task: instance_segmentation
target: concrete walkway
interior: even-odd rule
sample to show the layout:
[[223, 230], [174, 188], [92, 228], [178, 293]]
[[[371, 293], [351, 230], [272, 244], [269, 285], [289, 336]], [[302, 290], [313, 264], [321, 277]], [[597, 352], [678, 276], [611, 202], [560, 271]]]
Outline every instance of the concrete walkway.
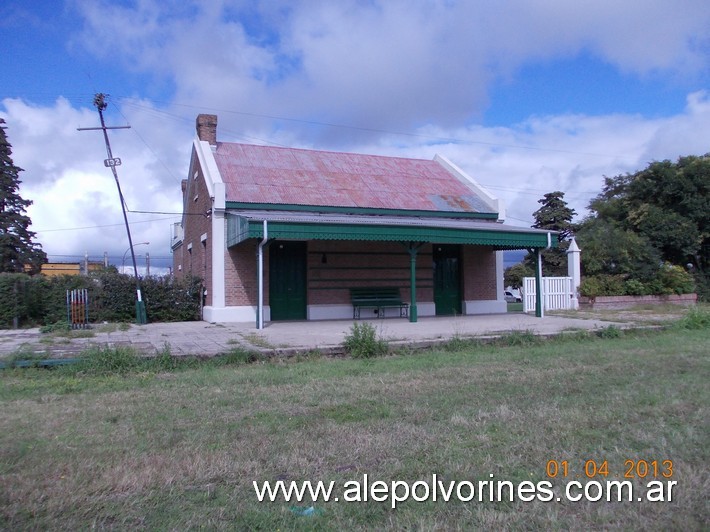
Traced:
[[[48, 358], [72, 358], [91, 346], [131, 346], [141, 353], [151, 355], [168, 348], [173, 355], [213, 356], [240, 347], [268, 354], [288, 354], [317, 350], [327, 353], [342, 352], [341, 344], [355, 322], [351, 320], [311, 322], [272, 322], [259, 332], [252, 323], [219, 324], [200, 322], [159, 323], [143, 325], [131, 325], [122, 330], [114, 325], [96, 325], [90, 330], [67, 333], [40, 333], [38, 329], [0, 330], [0, 359], [18, 353], [46, 354]], [[357, 321], [371, 323], [382, 338], [397, 344], [410, 344], [420, 347], [433, 345], [458, 337], [490, 337], [513, 331], [530, 331], [542, 335], [552, 335], [571, 330], [591, 330], [607, 327], [614, 322], [578, 317], [548, 316], [541, 318], [519, 313], [510, 314], [420, 318], [416, 324], [400, 318]], [[620, 327], [628, 327], [630, 323], [615, 323]]]

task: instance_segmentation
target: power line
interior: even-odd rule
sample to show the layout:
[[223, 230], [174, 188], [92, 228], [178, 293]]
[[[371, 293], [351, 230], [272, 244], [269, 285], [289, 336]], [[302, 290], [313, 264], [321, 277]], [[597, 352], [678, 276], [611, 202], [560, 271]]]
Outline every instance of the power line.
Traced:
[[[39, 233], [53, 232], [72, 231], [92, 229], [108, 228], [113, 227], [121, 227], [125, 224], [119, 223], [115, 224], [96, 225], [79, 227], [66, 228], [44, 229], [33, 229], [34, 232]], [[129, 222], [129, 225], [143, 224], [172, 219], [174, 219], [177, 217], [167, 217], [165, 218], [161, 218], [139, 221]]]
[[[134, 128], [132, 128], [137, 137], [138, 137], [165, 169], [171, 177], [179, 183], [180, 182], [180, 178], [173, 174], [172, 170], [168, 167], [166, 163], [160, 158], [156, 152], [148, 143], [142, 135]], [[128, 119], [116, 105], [112, 104], [118, 112], [126, 121], [128, 124]]]
[[[146, 110], [154, 114], [166, 116], [177, 121], [191, 123], [193, 119], [184, 117], [179, 115], [158, 109], [154, 107], [149, 107], [137, 104], [130, 100], [124, 100], [122, 104], [134, 107], [134, 108]], [[251, 142], [255, 141], [262, 144], [280, 147], [289, 147], [274, 141], [257, 137], [248, 136], [226, 128], [221, 128], [220, 130], [221, 134], [228, 133], [233, 137], [241, 140]], [[194, 107], [199, 110], [204, 108]]]
[[[244, 116], [319, 126], [393, 135], [406, 136], [459, 144], [472, 144], [538, 151], [573, 154], [609, 158], [620, 158], [622, 155], [616, 155], [549, 148], [518, 144], [514, 144], [457, 138], [453, 137], [442, 137], [420, 133], [406, 132], [350, 125], [316, 121], [281, 116], [227, 109], [214, 108], [180, 103], [160, 102], [151, 102], [204, 111], [233, 114]], [[134, 107], [148, 109], [168, 115], [183, 121], [185, 118], [155, 109], [147, 108], [124, 98], [123, 103]], [[260, 139], [264, 142], [274, 145], [280, 144]]]

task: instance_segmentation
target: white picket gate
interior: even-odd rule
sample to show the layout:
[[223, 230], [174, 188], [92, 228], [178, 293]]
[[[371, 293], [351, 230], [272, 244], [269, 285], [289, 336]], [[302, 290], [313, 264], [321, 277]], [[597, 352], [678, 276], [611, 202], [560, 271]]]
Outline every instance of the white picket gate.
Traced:
[[[572, 303], [573, 294], [572, 281], [572, 277], [542, 277], [543, 310], [547, 311], [552, 310], [561, 310], [573, 308]], [[534, 312], [536, 309], [536, 283], [534, 277], [527, 277], [523, 279], [523, 308], [524, 312]]]

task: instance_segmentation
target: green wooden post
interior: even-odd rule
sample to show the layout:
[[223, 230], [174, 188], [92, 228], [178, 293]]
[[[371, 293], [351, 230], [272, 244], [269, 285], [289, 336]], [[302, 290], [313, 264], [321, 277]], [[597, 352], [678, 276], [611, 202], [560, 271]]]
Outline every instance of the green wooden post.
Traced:
[[418, 314], [416, 296], [416, 264], [418, 249], [424, 244], [422, 243], [417, 244], [410, 242], [408, 249], [410, 256], [410, 298], [409, 321], [413, 323], [418, 321]]
[[543, 303], [542, 292], [542, 262], [541, 249], [537, 248], [535, 251], [536, 263], [536, 270], [535, 274], [536, 282], [536, 308], [535, 313], [536, 317], [544, 317]]

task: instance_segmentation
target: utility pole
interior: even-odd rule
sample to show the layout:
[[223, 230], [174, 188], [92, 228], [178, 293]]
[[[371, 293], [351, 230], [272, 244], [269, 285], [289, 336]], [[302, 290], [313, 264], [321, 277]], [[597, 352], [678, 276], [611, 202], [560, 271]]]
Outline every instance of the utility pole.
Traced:
[[136, 288], [136, 322], [143, 325], [147, 322], [145, 306], [143, 301], [133, 245], [126, 211], [125, 202], [121, 189], [116, 168], [121, 165], [121, 159], [113, 157], [107, 132], [108, 129], [127, 129], [131, 126], [123, 126], [107, 127], [104, 120], [103, 111], [107, 108], [106, 97], [108, 96], [102, 93], [97, 93], [94, 98], [93, 103], [98, 111], [100, 119], [101, 127], [91, 128], [78, 128], [79, 131], [90, 130], [102, 130], [103, 132], [108, 158], [104, 160], [104, 165], [111, 169], [116, 183], [121, 204], [133, 265]]

